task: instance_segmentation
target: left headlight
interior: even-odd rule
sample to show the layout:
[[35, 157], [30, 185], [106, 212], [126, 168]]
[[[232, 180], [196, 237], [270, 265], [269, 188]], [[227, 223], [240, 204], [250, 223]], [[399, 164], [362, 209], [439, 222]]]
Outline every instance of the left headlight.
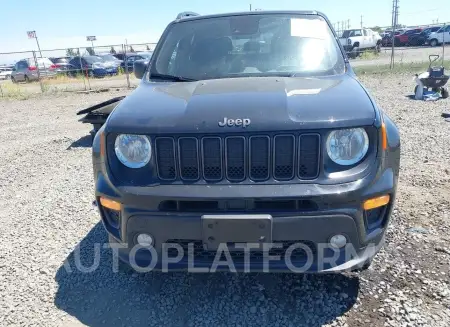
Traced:
[[125, 134], [121, 134], [116, 137], [115, 143], [115, 152], [117, 157], [121, 163], [130, 168], [140, 168], [145, 166], [150, 160], [152, 154], [151, 145], [150, 141], [148, 137], [143, 135]]
[[369, 140], [366, 131], [362, 128], [354, 128], [350, 129], [345, 129], [332, 131], [327, 138], [326, 146], [328, 155], [332, 161], [340, 165], [352, 165], [357, 163], [364, 158], [368, 150], [369, 144]]

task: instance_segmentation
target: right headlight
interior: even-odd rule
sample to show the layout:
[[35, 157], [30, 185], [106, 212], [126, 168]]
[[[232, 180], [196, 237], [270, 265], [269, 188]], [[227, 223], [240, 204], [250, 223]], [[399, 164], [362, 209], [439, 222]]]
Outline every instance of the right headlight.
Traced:
[[121, 134], [116, 137], [115, 143], [115, 152], [117, 157], [122, 164], [129, 168], [141, 168], [145, 166], [150, 160], [152, 154], [150, 141], [147, 136], [143, 135], [125, 134]]
[[362, 128], [354, 128], [350, 129], [344, 129], [332, 131], [327, 138], [326, 146], [328, 155], [332, 161], [340, 165], [352, 165], [357, 163], [364, 158], [368, 150], [369, 144], [369, 139], [366, 131]]

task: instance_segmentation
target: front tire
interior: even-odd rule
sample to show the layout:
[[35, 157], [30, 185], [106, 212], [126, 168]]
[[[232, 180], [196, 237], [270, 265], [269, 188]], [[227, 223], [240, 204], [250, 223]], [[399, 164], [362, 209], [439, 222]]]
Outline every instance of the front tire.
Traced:
[[24, 80], [26, 83], [30, 83], [30, 80], [28, 76], [26, 75], [24, 76]]
[[354, 47], [351, 51], [350, 54], [350, 58], [355, 59], [358, 57], [359, 53], [359, 49], [358, 47]]
[[449, 97], [449, 92], [447, 88], [443, 87], [441, 89], [441, 95], [443, 99], [445, 99]]
[[430, 41], [430, 45], [433, 47], [439, 46], [438, 45], [438, 40], [437, 39], [433, 39]]
[[17, 82], [13, 76], [11, 76], [11, 79], [12, 83], [16, 84]]
[[381, 43], [377, 43], [376, 48], [375, 46], [375, 51], [376, 53], [380, 53], [381, 51]]

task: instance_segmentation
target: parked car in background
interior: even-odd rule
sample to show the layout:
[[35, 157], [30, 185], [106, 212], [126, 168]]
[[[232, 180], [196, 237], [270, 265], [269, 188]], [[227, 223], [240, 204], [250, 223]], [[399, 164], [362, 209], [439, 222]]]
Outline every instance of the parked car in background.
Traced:
[[128, 72], [133, 72], [133, 66], [135, 61], [145, 59], [143, 56], [133, 53], [125, 55], [122, 57], [124, 58], [121, 64], [122, 69], [125, 71], [126, 67]]
[[395, 36], [394, 41], [394, 45], [397, 46], [403, 46], [408, 45], [409, 40], [409, 36], [414, 34], [422, 32], [422, 28], [416, 28], [414, 29], [410, 29], [406, 30], [399, 34]]
[[[37, 80], [40, 78], [49, 78], [57, 76], [57, 68], [55, 64], [48, 58], [44, 57], [40, 57], [35, 60], [32, 58], [23, 59], [17, 62], [14, 67], [12, 72], [11, 77], [12, 82], [28, 82]], [[37, 60], [37, 68], [36, 66], [36, 62]]]
[[450, 43], [450, 25], [446, 25], [442, 27], [438, 30], [438, 31], [430, 33], [427, 40], [427, 43], [434, 47], [443, 43]]
[[119, 60], [123, 61], [125, 57], [125, 54], [123, 53], [117, 53], [112, 55]]
[[[388, 31], [382, 39], [381, 41], [381, 45], [385, 47], [393, 45], [392, 44], [392, 31]], [[394, 36], [398, 35], [402, 33], [399, 31], [395, 31]]]
[[66, 74], [69, 69], [70, 69], [70, 65], [69, 63], [71, 59], [71, 57], [51, 57], [53, 58], [49, 58], [56, 67], [57, 74], [58, 73], [62, 73]]
[[71, 66], [70, 68], [69, 75], [72, 76], [83, 73], [90, 77], [104, 77], [108, 75], [118, 75], [118, 68], [117, 64], [106, 61], [100, 56], [76, 56], [69, 62]]
[[114, 65], [118, 67], [122, 65], [123, 60], [119, 59], [113, 55], [109, 53], [101, 53], [95, 55], [101, 57], [104, 61], [106, 63]]
[[412, 46], [421, 46], [425, 44], [426, 44], [428, 37], [430, 33], [438, 31], [441, 27], [442, 26], [436, 26], [432, 27], [426, 28], [425, 29], [418, 33], [414, 33], [408, 36], [408, 44]]
[[143, 59], [151, 59], [152, 55], [153, 55], [153, 51], [144, 51], [143, 52], [139, 52], [136, 54], [145, 58]]
[[349, 30], [345, 30], [339, 40], [342, 45], [350, 58], [356, 58], [362, 51], [370, 49], [374, 49], [379, 52], [381, 45], [381, 37], [378, 33], [373, 31], [370, 29], [351, 29]]
[[6, 67], [0, 67], [0, 80], [9, 80], [11, 77], [12, 72], [12, 68]]

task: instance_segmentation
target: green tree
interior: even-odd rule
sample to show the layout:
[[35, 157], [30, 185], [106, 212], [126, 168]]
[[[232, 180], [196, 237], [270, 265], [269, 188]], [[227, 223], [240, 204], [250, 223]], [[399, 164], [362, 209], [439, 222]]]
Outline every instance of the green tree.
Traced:
[[76, 56], [76, 53], [73, 48], [68, 48], [66, 51], [66, 56], [71, 57]]
[[116, 54], [116, 52], [113, 46], [111, 46], [110, 53], [112, 54]]
[[135, 51], [131, 45], [130, 48], [130, 52], [135, 52]]
[[86, 50], [89, 54], [90, 55], [95, 55], [94, 49], [90, 47], [87, 47]]
[[373, 26], [375, 27], [371, 27], [370, 29], [376, 32], [382, 32], [382, 28], [378, 26]]
[[146, 46], [146, 50], [149, 51], [151, 50], [147, 44]]

